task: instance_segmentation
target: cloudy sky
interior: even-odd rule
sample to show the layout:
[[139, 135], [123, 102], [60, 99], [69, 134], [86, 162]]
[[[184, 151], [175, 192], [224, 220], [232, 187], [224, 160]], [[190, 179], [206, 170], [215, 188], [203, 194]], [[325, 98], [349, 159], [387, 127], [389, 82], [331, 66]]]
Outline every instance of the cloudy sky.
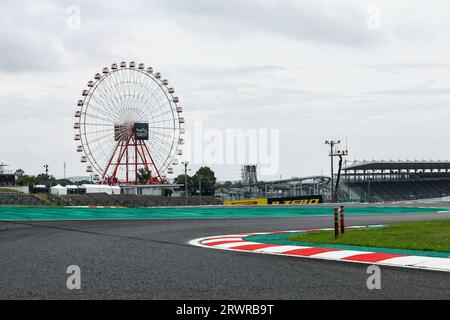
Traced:
[[[63, 162], [67, 163], [67, 176], [86, 174], [75, 150], [73, 116], [81, 91], [94, 74], [114, 62], [133, 60], [151, 65], [169, 79], [181, 100], [189, 131], [194, 123], [201, 123], [204, 129], [215, 129], [222, 133], [227, 129], [279, 130], [279, 172], [263, 179], [329, 173], [325, 139], [347, 139], [351, 159], [449, 159], [450, 79], [450, 3], [446, 0], [365, 1], [297, 0], [241, 0], [51, 1], [10, 1], [2, 0], [0, 14], [0, 161], [33, 174], [42, 172], [44, 162], [49, 164], [51, 173], [59, 177], [63, 176]], [[239, 164], [229, 165], [211, 164], [221, 180], [239, 178]], [[194, 169], [203, 163], [195, 163]]]

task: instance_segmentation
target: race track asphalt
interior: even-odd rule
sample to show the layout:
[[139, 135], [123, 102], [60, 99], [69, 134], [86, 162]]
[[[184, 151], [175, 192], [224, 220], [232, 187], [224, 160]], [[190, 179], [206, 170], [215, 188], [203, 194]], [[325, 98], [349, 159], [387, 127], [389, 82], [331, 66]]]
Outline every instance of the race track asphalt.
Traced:
[[[366, 285], [368, 265], [279, 256], [215, 250], [191, 246], [187, 241], [201, 237], [236, 233], [330, 227], [332, 222], [330, 217], [287, 217], [281, 218], [147, 220], [99, 221], [0, 222], [0, 299], [333, 299], [450, 299], [450, 273], [388, 267], [381, 267], [381, 290], [369, 290]], [[433, 214], [348, 216], [347, 225], [362, 225], [406, 221], [450, 218], [450, 213]], [[67, 270], [68, 265], [78, 265], [81, 269], [81, 290], [70, 290], [66, 288]]]

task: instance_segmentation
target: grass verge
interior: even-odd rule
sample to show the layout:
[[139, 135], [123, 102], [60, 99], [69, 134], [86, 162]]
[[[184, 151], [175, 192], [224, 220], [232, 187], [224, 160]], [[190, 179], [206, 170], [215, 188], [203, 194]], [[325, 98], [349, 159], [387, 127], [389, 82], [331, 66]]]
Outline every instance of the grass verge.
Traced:
[[334, 231], [312, 232], [299, 235], [288, 236], [288, 240], [306, 243], [315, 243], [359, 246], [419, 250], [435, 251], [450, 252], [450, 220], [443, 220], [441, 221], [409, 222], [395, 223], [384, 228], [362, 229], [346, 229], [344, 234], [340, 236], [336, 241], [334, 238]]
[[0, 188], [0, 193], [8, 193], [19, 194], [23, 194], [23, 192], [18, 190], [6, 188]]

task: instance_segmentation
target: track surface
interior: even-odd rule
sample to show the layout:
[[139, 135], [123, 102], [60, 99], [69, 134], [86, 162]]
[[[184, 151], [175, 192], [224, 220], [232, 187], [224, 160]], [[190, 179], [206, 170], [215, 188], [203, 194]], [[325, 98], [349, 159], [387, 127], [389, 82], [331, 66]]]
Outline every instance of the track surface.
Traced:
[[[129, 299], [133, 298], [160, 299], [450, 299], [450, 273], [386, 267], [381, 267], [381, 290], [367, 290], [366, 283], [369, 274], [366, 273], [367, 265], [206, 249], [188, 245], [190, 239], [214, 235], [248, 232], [330, 227], [331, 217], [295, 217], [291, 218], [231, 219], [215, 219], [92, 221], [0, 222], [0, 299], [32, 298], [37, 299]], [[390, 222], [450, 218], [450, 213], [434, 214], [348, 216], [347, 225], [381, 224]], [[81, 290], [67, 290], [66, 285], [66, 268], [70, 265], [78, 265], [81, 269]]]

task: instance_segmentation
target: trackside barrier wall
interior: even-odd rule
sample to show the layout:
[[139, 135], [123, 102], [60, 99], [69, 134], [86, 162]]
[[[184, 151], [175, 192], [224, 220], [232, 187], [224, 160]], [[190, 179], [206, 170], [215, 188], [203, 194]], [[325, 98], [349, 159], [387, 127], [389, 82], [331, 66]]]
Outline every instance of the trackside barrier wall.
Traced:
[[238, 200], [224, 201], [224, 205], [268, 205], [266, 204], [275, 205], [279, 205], [302, 204], [314, 204], [323, 203], [323, 199], [322, 195], [312, 195], [310, 196], [283, 197], [275, 198], [260, 198], [254, 199]]

